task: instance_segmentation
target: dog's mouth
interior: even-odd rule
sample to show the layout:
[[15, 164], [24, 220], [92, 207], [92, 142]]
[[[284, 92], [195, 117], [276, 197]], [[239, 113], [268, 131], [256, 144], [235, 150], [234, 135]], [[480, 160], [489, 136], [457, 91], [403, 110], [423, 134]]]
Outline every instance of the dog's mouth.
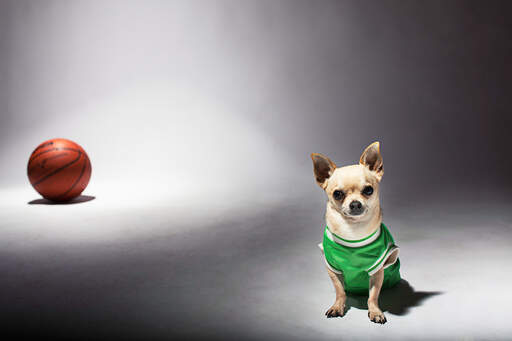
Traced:
[[349, 210], [342, 210], [343, 217], [344, 216], [352, 220], [358, 220], [366, 215], [366, 214], [368, 210], [366, 207], [361, 211], [353, 212]]

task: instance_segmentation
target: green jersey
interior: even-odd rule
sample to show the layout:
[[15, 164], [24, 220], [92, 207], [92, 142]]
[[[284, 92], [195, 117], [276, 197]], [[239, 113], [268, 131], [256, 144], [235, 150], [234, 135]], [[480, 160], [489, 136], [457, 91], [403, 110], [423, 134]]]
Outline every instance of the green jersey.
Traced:
[[323, 241], [319, 246], [323, 251], [326, 265], [334, 272], [338, 274], [342, 274], [344, 279], [344, 288], [346, 292], [358, 294], [368, 294], [369, 286], [369, 278], [379, 270], [384, 267], [384, 277], [383, 288], [392, 287], [400, 281], [400, 272], [399, 274], [400, 263], [398, 257], [399, 249], [386, 226], [382, 223], [377, 230], [370, 235], [360, 240], [348, 240], [333, 234], [326, 225]]

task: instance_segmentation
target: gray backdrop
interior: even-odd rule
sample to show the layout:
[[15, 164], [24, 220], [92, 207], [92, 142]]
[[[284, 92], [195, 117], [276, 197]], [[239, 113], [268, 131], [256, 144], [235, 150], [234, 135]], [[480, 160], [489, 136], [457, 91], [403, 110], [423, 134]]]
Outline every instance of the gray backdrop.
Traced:
[[467, 189], [471, 192], [493, 186], [501, 190], [510, 185], [507, 137], [511, 121], [508, 111], [510, 106], [511, 49], [507, 2], [495, 2], [329, 1], [1, 1], [1, 60], [0, 183], [5, 184], [26, 183], [24, 167], [31, 150], [45, 139], [61, 136], [76, 140], [88, 151], [93, 162], [95, 182], [109, 182], [123, 174], [131, 181], [140, 182], [144, 171], [151, 172], [153, 177], [195, 177], [200, 173], [204, 182], [225, 180], [233, 186], [250, 183], [280, 185], [301, 181], [300, 187], [309, 186], [310, 152], [323, 152], [341, 164], [356, 162], [362, 148], [374, 140], [381, 140], [387, 174], [387, 186], [393, 189], [431, 191]]
[[[80, 143], [91, 157], [93, 172], [87, 194], [113, 201], [128, 196], [146, 198], [154, 195], [196, 198], [202, 208], [229, 196], [222, 214], [224, 220], [243, 225], [239, 210], [228, 203], [256, 198], [286, 198], [268, 205], [257, 215], [271, 222], [284, 220], [294, 232], [287, 216], [309, 218], [315, 232], [307, 235], [298, 233], [297, 242], [314, 245], [321, 234], [323, 197], [313, 180], [310, 152], [324, 152], [340, 165], [355, 163], [364, 147], [375, 140], [380, 141], [385, 165], [382, 200], [391, 217], [401, 215], [405, 207], [444, 215], [456, 207], [462, 215], [488, 213], [497, 217], [508, 210], [512, 182], [510, 148], [512, 56], [510, 2], [486, 1], [233, 1], [44, 1], [0, 1], [0, 195], [8, 203], [7, 188], [29, 187], [25, 172], [28, 156], [39, 143], [52, 137], [65, 137]], [[21, 254], [6, 252], [4, 271], [11, 268]], [[27, 305], [16, 310], [25, 317], [35, 292], [26, 287]], [[285, 336], [278, 333], [258, 334], [255, 327], [243, 335], [255, 338]], [[211, 337], [220, 335], [213, 322], [202, 330]], [[242, 266], [234, 255], [226, 269]], [[195, 327], [186, 323], [180, 335], [190, 334]], [[25, 204], [38, 196], [33, 192], [19, 201]], [[185, 209], [185, 217], [199, 214], [195, 208]], [[20, 290], [19, 282], [13, 280], [11, 290]], [[205, 253], [223, 258], [217, 249]], [[158, 206], [170, 212], [163, 199]], [[509, 224], [506, 237], [501, 242], [510, 242]], [[301, 203], [291, 209], [291, 199]], [[232, 335], [242, 335], [235, 326]], [[59, 319], [58, 310], [51, 322]], [[176, 321], [187, 320], [182, 314]], [[269, 252], [260, 245], [259, 252]]]

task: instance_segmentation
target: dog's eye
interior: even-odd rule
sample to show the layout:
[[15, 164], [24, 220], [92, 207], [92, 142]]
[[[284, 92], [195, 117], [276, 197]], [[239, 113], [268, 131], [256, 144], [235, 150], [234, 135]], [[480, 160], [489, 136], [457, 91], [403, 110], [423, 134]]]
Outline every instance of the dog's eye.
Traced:
[[367, 186], [363, 189], [362, 193], [365, 195], [369, 196], [373, 194], [373, 188], [371, 186]]
[[344, 194], [343, 192], [339, 190], [335, 190], [333, 193], [333, 198], [336, 200], [341, 200], [343, 198]]

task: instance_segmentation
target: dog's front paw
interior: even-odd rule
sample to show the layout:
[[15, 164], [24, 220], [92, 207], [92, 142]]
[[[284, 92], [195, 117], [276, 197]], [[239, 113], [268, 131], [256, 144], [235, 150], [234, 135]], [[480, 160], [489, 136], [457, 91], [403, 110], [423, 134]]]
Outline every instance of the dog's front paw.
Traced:
[[345, 304], [336, 302], [327, 310], [325, 314], [328, 317], [326, 318], [336, 317], [340, 317], [344, 316], [345, 312]]
[[385, 315], [378, 309], [374, 309], [376, 310], [369, 310], [368, 313], [369, 319], [373, 322], [381, 324], [383, 324], [387, 322]]

